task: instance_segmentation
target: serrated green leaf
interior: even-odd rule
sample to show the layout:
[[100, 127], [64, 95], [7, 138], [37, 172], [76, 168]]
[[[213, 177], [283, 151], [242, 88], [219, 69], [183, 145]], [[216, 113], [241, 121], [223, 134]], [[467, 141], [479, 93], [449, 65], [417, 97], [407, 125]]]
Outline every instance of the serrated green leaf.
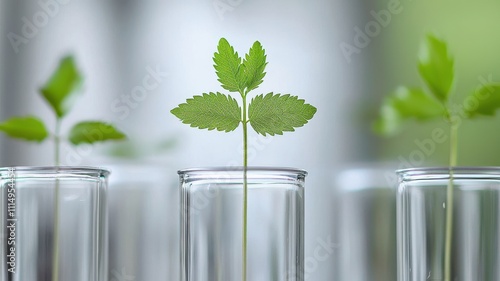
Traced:
[[101, 142], [109, 140], [121, 140], [126, 139], [126, 135], [121, 132], [111, 125], [103, 122], [97, 121], [85, 121], [74, 125], [70, 131], [69, 136], [69, 140], [72, 144], [77, 145], [84, 143], [92, 144], [96, 142]]
[[172, 110], [170, 112], [180, 119], [183, 123], [188, 124], [192, 127], [203, 129], [223, 131], [227, 132], [235, 130], [241, 121], [241, 109], [236, 100], [229, 96], [219, 93], [205, 93], [201, 96], [195, 96]]
[[217, 75], [219, 79], [218, 80], [223, 88], [231, 92], [238, 92], [243, 89], [244, 82], [243, 73], [241, 70], [241, 59], [238, 54], [225, 38], [221, 38], [217, 47], [217, 51], [214, 55], [213, 60], [215, 64], [214, 66]]
[[445, 102], [448, 100], [449, 95], [454, 79], [454, 61], [449, 52], [446, 42], [432, 35], [428, 35], [420, 50], [418, 64], [419, 73], [428, 86], [431, 91], [438, 100]]
[[31, 116], [25, 117], [13, 117], [8, 119], [0, 124], [0, 131], [2, 131], [11, 137], [31, 141], [35, 141], [40, 142], [46, 139], [48, 135], [48, 132], [43, 122], [39, 119]]
[[437, 100], [419, 88], [412, 88], [400, 87], [392, 94], [385, 99], [381, 108], [379, 117], [374, 124], [375, 131], [381, 134], [388, 135], [392, 134], [397, 131], [402, 124], [406, 121], [412, 119], [423, 121], [439, 117], [444, 117], [446, 113], [444, 106]]
[[482, 86], [478, 89], [465, 100], [464, 104], [467, 115], [471, 118], [482, 116], [494, 116], [496, 112], [500, 107], [500, 84], [490, 84]]
[[58, 117], [62, 117], [69, 111], [73, 104], [83, 79], [76, 65], [74, 58], [70, 56], [61, 59], [58, 67], [52, 75], [50, 79], [40, 91], [43, 96], [53, 109]]
[[313, 117], [317, 110], [314, 106], [305, 103], [305, 101], [294, 96], [269, 93], [266, 95], [259, 95], [252, 99], [248, 111], [249, 122], [256, 132], [265, 136], [267, 134], [274, 136], [276, 134], [281, 135], [286, 131], [294, 131], [296, 128], [304, 125]]
[[244, 77], [245, 83], [244, 87], [246, 87], [247, 92], [248, 92], [256, 88], [262, 83], [266, 73], [264, 71], [267, 64], [266, 59], [265, 51], [260, 43], [261, 42], [256, 41], [250, 49], [248, 54], [245, 55], [245, 58], [242, 64], [242, 69]]

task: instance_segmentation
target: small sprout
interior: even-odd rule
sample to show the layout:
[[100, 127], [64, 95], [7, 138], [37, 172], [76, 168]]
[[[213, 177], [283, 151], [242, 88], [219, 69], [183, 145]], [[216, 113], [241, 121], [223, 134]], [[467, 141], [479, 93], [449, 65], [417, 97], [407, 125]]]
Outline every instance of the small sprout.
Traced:
[[[53, 110], [56, 116], [55, 131], [52, 135], [54, 140], [55, 165], [59, 167], [60, 143], [61, 139], [60, 130], [62, 120], [71, 109], [75, 101], [76, 97], [80, 94], [79, 90], [83, 80], [73, 57], [69, 56], [61, 60], [58, 67], [52, 75], [50, 79], [40, 91], [41, 95], [48, 103]], [[99, 142], [107, 140], [122, 140], [126, 138], [125, 135], [110, 125], [99, 121], [86, 121], [74, 125], [70, 132], [69, 140], [74, 146], [83, 143], [90, 143]], [[0, 131], [2, 131], [11, 137], [28, 141], [43, 142], [50, 134], [47, 130], [45, 124], [39, 118], [28, 116], [26, 117], [13, 117], [1, 123], [0, 124]], [[54, 239], [52, 261], [52, 281], [59, 281], [59, 234], [60, 230], [59, 211], [59, 199], [60, 195], [59, 186], [59, 181], [56, 179], [54, 206], [54, 227], [53, 231]]]
[[[447, 120], [452, 128], [454, 126], [453, 116], [458, 116], [459, 112], [454, 112], [450, 99], [454, 93], [452, 91], [454, 78], [454, 61], [449, 53], [447, 43], [433, 35], [428, 35], [421, 48], [418, 63], [419, 74], [429, 89], [410, 87], [400, 87], [394, 92], [385, 98], [380, 110], [379, 116], [374, 125], [375, 132], [385, 135], [389, 135], [393, 134], [398, 130], [409, 120], [426, 121], [430, 120], [443, 119]], [[476, 105], [466, 108], [466, 119], [471, 119], [481, 116], [493, 116], [500, 107], [500, 84], [491, 83], [482, 86], [468, 96], [463, 104], [472, 104]]]
[[263, 82], [265, 66], [267, 65], [265, 51], [259, 42], [255, 42], [243, 61], [226, 39], [222, 38], [213, 59], [215, 63], [214, 67], [222, 87], [231, 92], [238, 92], [244, 101], [241, 107], [236, 100], [230, 96], [217, 92], [204, 93], [189, 99], [184, 103], [170, 111], [184, 123], [196, 128], [229, 132], [235, 130], [241, 122], [245, 128], [248, 121], [258, 134], [282, 135], [286, 131], [294, 131], [294, 128], [301, 127], [307, 123], [315, 114], [316, 108], [295, 96], [269, 93], [255, 96], [250, 103], [246, 105], [246, 99], [249, 92], [257, 88]]
[[457, 118], [473, 119], [480, 116], [493, 116], [500, 107], [500, 84], [493, 83], [484, 85], [469, 95], [463, 104], [472, 105], [465, 108], [465, 115], [455, 111], [450, 100], [454, 93], [452, 90], [455, 77], [454, 73], [454, 60], [449, 52], [446, 42], [433, 35], [428, 35], [423, 43], [419, 54], [418, 63], [419, 74], [429, 89], [401, 87], [385, 99], [381, 107], [379, 116], [374, 125], [374, 131], [384, 135], [391, 135], [398, 131], [409, 120], [426, 121], [440, 119], [446, 119], [450, 129], [450, 156], [449, 160], [450, 176], [447, 193], [446, 212], [446, 226], [444, 270], [444, 281], [451, 281], [451, 249], [453, 224], [453, 167], [457, 165], [458, 141], [457, 131], [461, 123]]
[[213, 58], [215, 71], [222, 88], [230, 92], [238, 92], [242, 99], [241, 107], [233, 97], [217, 92], [211, 92], [196, 96], [170, 111], [184, 123], [196, 128], [229, 132], [235, 130], [241, 123], [243, 128], [243, 165], [244, 169], [243, 214], [243, 265], [242, 280], [246, 281], [246, 261], [247, 243], [246, 238], [247, 216], [247, 186], [246, 173], [248, 164], [247, 141], [247, 128], [248, 122], [258, 134], [281, 135], [287, 131], [292, 131], [306, 124], [316, 114], [316, 108], [295, 96], [287, 94], [276, 94], [270, 93], [257, 95], [247, 105], [247, 97], [250, 92], [258, 88], [266, 74], [265, 69], [267, 64], [265, 51], [259, 41], [255, 42], [243, 60], [225, 38], [221, 38]]
[[[0, 124], [0, 131], [2, 131], [11, 137], [28, 141], [42, 142], [52, 135], [55, 141], [55, 164], [59, 166], [60, 128], [62, 120], [71, 110], [76, 99], [81, 92], [80, 89], [83, 79], [72, 56], [68, 56], [61, 60], [58, 67], [44, 86], [40, 90], [40, 94], [53, 110], [56, 116], [55, 132], [53, 134], [49, 133], [44, 123], [39, 118], [30, 116], [22, 117], [13, 117], [6, 120]], [[98, 121], [85, 121], [74, 125], [70, 132], [68, 141], [74, 145], [85, 143], [91, 143], [100, 142], [108, 140], [122, 140], [126, 138], [124, 134], [109, 124]]]

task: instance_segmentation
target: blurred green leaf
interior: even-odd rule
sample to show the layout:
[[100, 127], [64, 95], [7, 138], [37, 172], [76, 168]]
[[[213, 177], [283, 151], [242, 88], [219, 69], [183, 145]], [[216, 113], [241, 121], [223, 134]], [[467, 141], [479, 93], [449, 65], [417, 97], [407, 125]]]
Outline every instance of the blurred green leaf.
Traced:
[[153, 147], [153, 152], [158, 153], [168, 152], [174, 149], [178, 144], [178, 139], [176, 138], [168, 138], [158, 141]]
[[158, 141], [144, 143], [140, 142], [133, 142], [129, 140], [114, 144], [110, 148], [107, 152], [107, 155], [117, 158], [128, 159], [138, 159], [147, 157], [152, 156], [158, 156], [172, 151], [178, 143], [178, 138], [166, 138]]
[[95, 121], [85, 121], [77, 124], [71, 129], [69, 136], [69, 140], [72, 144], [76, 145], [84, 143], [88, 143], [91, 144], [96, 142], [100, 142], [110, 140], [121, 140], [126, 139], [126, 135], [121, 132], [111, 125], [103, 122]]
[[0, 130], [2, 131], [11, 137], [31, 141], [35, 141], [40, 142], [46, 139], [48, 135], [48, 132], [43, 122], [39, 119], [35, 117], [28, 116], [26, 117], [13, 117], [8, 119], [0, 124]]
[[276, 134], [281, 135], [286, 131], [293, 132], [297, 127], [301, 127], [307, 123], [313, 117], [317, 110], [314, 106], [305, 103], [305, 101], [294, 96], [269, 93], [266, 95], [258, 95], [250, 102], [248, 113], [250, 124], [257, 133], [264, 135], [269, 134], [273, 136]]
[[390, 135], [396, 132], [405, 121], [413, 119], [420, 121], [428, 120], [437, 117], [442, 116], [444, 117], [446, 113], [444, 106], [431, 96], [418, 88], [412, 88], [400, 87], [392, 94], [387, 97], [384, 101], [381, 108], [379, 117], [374, 124], [374, 128], [377, 133], [384, 135]]
[[481, 87], [468, 97], [464, 103], [468, 117], [472, 118], [480, 116], [494, 116], [496, 112], [500, 107], [500, 84], [489, 84]]
[[114, 144], [113, 144], [111, 148], [107, 151], [107, 154], [111, 156], [116, 158], [131, 159], [137, 159], [141, 157], [143, 153], [143, 147], [134, 143], [130, 141], [126, 141]]
[[432, 35], [428, 35], [420, 50], [418, 64], [419, 73], [428, 86], [431, 91], [437, 99], [443, 102], [447, 102], [454, 78], [454, 61], [450, 54], [449, 54], [446, 42]]
[[229, 132], [235, 130], [241, 121], [241, 109], [235, 99], [229, 96], [219, 93], [205, 93], [201, 96], [195, 96], [191, 99], [187, 99], [186, 102], [171, 110], [171, 113], [180, 119], [184, 124], [188, 124], [192, 127], [196, 127], [202, 129], [215, 130]]
[[53, 109], [59, 118], [64, 116], [69, 111], [73, 104], [83, 79], [77, 67], [74, 59], [71, 55], [61, 60], [58, 67], [44, 87], [40, 90], [43, 96]]

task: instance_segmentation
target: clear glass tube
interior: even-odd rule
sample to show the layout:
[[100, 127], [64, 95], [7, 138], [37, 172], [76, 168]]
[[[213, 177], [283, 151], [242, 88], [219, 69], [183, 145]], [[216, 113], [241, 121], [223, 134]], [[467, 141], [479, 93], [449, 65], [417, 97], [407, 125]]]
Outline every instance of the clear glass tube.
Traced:
[[[442, 280], [481, 281], [500, 280], [500, 168], [492, 167], [479, 167], [475, 168], [460, 167], [452, 169], [444, 168], [409, 169], [398, 171], [399, 183], [397, 203], [398, 207], [398, 275], [400, 281]], [[450, 276], [445, 277], [447, 256], [450, 256]], [[447, 210], [452, 211], [452, 220], [447, 221]], [[447, 239], [447, 229], [451, 225], [451, 240]], [[448, 193], [450, 181], [452, 193]], [[450, 247], [446, 247], [447, 241], [451, 241]], [[451, 249], [447, 255], [447, 249]]]
[[127, 165], [121, 164], [110, 166], [112, 174], [109, 180], [108, 199], [109, 221], [109, 275], [110, 281], [173, 280], [179, 280], [179, 237], [180, 233], [179, 212], [179, 197], [178, 178], [175, 170], [159, 165]]
[[[215, 168], [213, 169], [193, 169], [179, 171], [181, 187], [181, 281], [234, 281], [242, 279], [243, 180], [243, 168]], [[247, 172], [248, 192], [248, 211], [247, 224], [248, 228], [247, 281], [304, 280], [304, 181], [307, 172], [301, 170], [262, 168], [250, 167]]]
[[0, 197], [0, 226], [2, 238], [0, 244], [0, 280], [29, 281], [60, 281], [64, 280], [81, 281], [107, 281], [106, 268], [106, 253], [107, 217], [105, 208], [108, 171], [99, 169], [79, 167], [13, 167], [0, 169], [1, 190]]

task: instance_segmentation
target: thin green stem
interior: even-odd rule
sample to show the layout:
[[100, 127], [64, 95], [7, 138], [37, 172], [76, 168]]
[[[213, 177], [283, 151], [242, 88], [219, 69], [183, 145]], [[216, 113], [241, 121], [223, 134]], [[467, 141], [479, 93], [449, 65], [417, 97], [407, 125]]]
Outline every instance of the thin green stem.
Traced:
[[[60, 214], [59, 205], [60, 191], [59, 185], [59, 181], [56, 177], [55, 187], [54, 210], [53, 241], [53, 247], [52, 270], [52, 281], [59, 281], [59, 241], [60, 223], [59, 212]], [[56, 169], [60, 164], [60, 135], [61, 119], [57, 117], [56, 121], [55, 132], [54, 142], [55, 141], [54, 147], [55, 151], [55, 161]]]
[[60, 135], [61, 119], [58, 117], [56, 120], [55, 132], [54, 141], [55, 142], [54, 147], [54, 161], [56, 166], [59, 166], [60, 162]]
[[243, 116], [242, 120], [243, 132], [243, 190], [243, 218], [242, 241], [242, 280], [246, 281], [247, 273], [247, 223], [248, 189], [247, 182], [248, 152], [248, 145], [247, 141], [248, 137], [247, 124], [248, 123], [247, 116], [247, 112], [246, 93], [241, 93], [243, 100], [243, 110], [242, 114]]
[[450, 121], [451, 126], [450, 129], [450, 153], [449, 158], [449, 180], [447, 188], [446, 211], [445, 255], [444, 266], [444, 281], [451, 281], [451, 260], [452, 252], [453, 230], [454, 193], [453, 180], [453, 169], [457, 164], [458, 136], [457, 132], [458, 130], [457, 125]]

